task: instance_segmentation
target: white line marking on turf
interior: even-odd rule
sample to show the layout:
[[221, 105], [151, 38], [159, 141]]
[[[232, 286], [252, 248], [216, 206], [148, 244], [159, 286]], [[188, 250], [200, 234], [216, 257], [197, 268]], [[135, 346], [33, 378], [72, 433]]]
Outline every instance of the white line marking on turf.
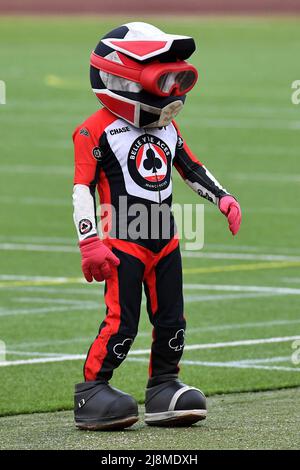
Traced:
[[60, 286], [56, 287], [38, 286], [33, 287], [29, 286], [13, 286], [10, 290], [16, 291], [32, 293], [39, 294], [43, 293], [52, 294], [58, 294], [63, 295], [70, 294], [75, 295], [80, 298], [82, 294], [84, 297], [85, 295], [92, 296], [103, 297], [103, 291], [104, 283], [94, 283], [86, 287], [80, 287], [80, 289], [71, 288], [67, 288]]
[[[72, 278], [64, 277], [60, 277], [40, 276], [35, 276], [21, 275], [1, 274], [0, 276], [0, 280], [9, 281], [16, 281], [20, 280], [29, 281], [52, 281], [66, 283], [71, 279], [74, 279]], [[77, 278], [82, 280], [83, 283], [83, 279], [79, 278]]]
[[[295, 372], [299, 372], [300, 368], [279, 366], [267, 366], [255, 364], [250, 362], [246, 363], [239, 361], [217, 362], [198, 361], [182, 360], [181, 364], [185, 365], [213, 367], [219, 367], [249, 369], [254, 369], [281, 371]], [[16, 366], [21, 365], [25, 365], [42, 364], [60, 362], [80, 360], [84, 360], [87, 356], [83, 354], [72, 354], [56, 357], [46, 357], [30, 359], [19, 360], [0, 362], [0, 367]], [[128, 357], [128, 362], [148, 362], [147, 358]]]
[[221, 348], [232, 347], [245, 346], [249, 346], [261, 344], [267, 344], [287, 342], [292, 341], [296, 339], [300, 339], [299, 335], [294, 336], [276, 337], [255, 339], [241, 340], [225, 342], [222, 342], [203, 344], [187, 345], [186, 348], [188, 350], [208, 349]]
[[71, 355], [66, 355], [58, 357], [48, 357], [50, 358], [45, 357], [43, 358], [29, 359], [10, 361], [0, 362], [0, 367], [14, 366], [19, 365], [26, 365], [39, 364], [50, 363], [61, 362], [77, 360], [84, 360], [87, 356], [83, 354], [69, 354]]
[[87, 306], [90, 306], [92, 308], [98, 308], [99, 306], [98, 302], [89, 301], [75, 300], [71, 299], [57, 298], [32, 297], [22, 297], [14, 299], [16, 302], [33, 303], [48, 303], [52, 304], [73, 305], [77, 306], [80, 305], [83, 309]]
[[[185, 284], [183, 288], [187, 291], [192, 290], [238, 292], [238, 294], [224, 294], [218, 295], [214, 294], [202, 295], [185, 294], [185, 302], [188, 304], [198, 302], [255, 298], [278, 295], [300, 295], [300, 289], [281, 287], [257, 286], [227, 285], [195, 284]], [[104, 307], [103, 302], [87, 301], [76, 299], [36, 297], [22, 297], [13, 299], [15, 302], [29, 303], [33, 303], [70, 305], [71, 310], [97, 310]], [[59, 312], [68, 310], [67, 308], [61, 307], [56, 308], [52, 307], [44, 307], [42, 308], [10, 309], [4, 308], [0, 308], [0, 316], [39, 314], [44, 314]], [[52, 278], [32, 276], [19, 276], [1, 275], [0, 280], [23, 280], [29, 278], [34, 282], [58, 282], [65, 283], [69, 278]], [[81, 294], [94, 295], [102, 297], [100, 292], [89, 288], [84, 290]], [[66, 294], [68, 290], [60, 289], [56, 289], [55, 293]], [[268, 325], [285, 324], [276, 320], [272, 322], [267, 322]], [[31, 290], [37, 293], [43, 291], [36, 288], [34, 291], [32, 287]], [[197, 331], [205, 331], [205, 327], [199, 327]], [[54, 293], [53, 289], [51, 291], [43, 289], [46, 293]], [[81, 291], [71, 290], [71, 293], [77, 294]], [[261, 323], [249, 324], [255, 327]], [[144, 298], [141, 306], [145, 306]], [[74, 280], [82, 281], [81, 277]], [[212, 328], [218, 329], [218, 325]], [[207, 331], [212, 327], [206, 327]], [[221, 325], [219, 329], [224, 329]], [[297, 321], [292, 322], [297, 324]]]
[[72, 305], [72, 307], [47, 307], [43, 308], [25, 309], [13, 309], [15, 310], [0, 309], [0, 317], [12, 316], [23, 315], [33, 315], [53, 313], [68, 312], [73, 313], [74, 311], [93, 310], [97, 307], [88, 305], [87, 306], [81, 305], [75, 306], [77, 305]]
[[10, 174], [10, 173], [14, 174], [18, 173], [19, 174], [31, 174], [29, 175], [36, 174], [47, 175], [51, 174], [57, 176], [72, 176], [73, 170], [71, 166], [68, 167], [59, 165], [55, 166], [53, 165], [49, 166], [39, 165], [15, 165], [11, 166], [5, 165], [0, 165], [0, 172]]
[[3, 196], [0, 201], [5, 204], [10, 204], [17, 205], [15, 204], [26, 205], [41, 206], [70, 207], [70, 203], [65, 199], [49, 198], [50, 199], [44, 198], [37, 198], [27, 197], [19, 198], [7, 196]]
[[[267, 246], [245, 245], [233, 244], [235, 245], [223, 244], [215, 244], [209, 243], [205, 245], [205, 249], [211, 249], [214, 253], [216, 252], [227, 250], [224, 252], [228, 253], [228, 251], [233, 253], [240, 252], [258, 253], [261, 254], [268, 252], [275, 252], [270, 254], [282, 255], [285, 254], [300, 255], [300, 249], [296, 247], [292, 248], [284, 246]], [[38, 236], [29, 236], [15, 235], [9, 237], [10, 242], [24, 243], [35, 244], [33, 243], [42, 244], [68, 244], [73, 246], [77, 246], [77, 239], [73, 237], [60, 237]], [[0, 235], [0, 241], [5, 242], [7, 241], [7, 236]]]
[[270, 246], [242, 245], [236, 244], [238, 245], [218, 244], [208, 243], [204, 245], [206, 249], [211, 249], [215, 252], [226, 250], [227, 253], [229, 249], [231, 252], [249, 252], [261, 254], [267, 252], [274, 252], [274, 254], [287, 254], [300, 255], [300, 249], [296, 247], [294, 248], [283, 246]]
[[[296, 256], [275, 254], [263, 254], [243, 253], [213, 252], [192, 252], [183, 250], [182, 253], [183, 258], [213, 259], [217, 260], [228, 259], [258, 261], [300, 261], [300, 256]], [[39, 244], [33, 243], [8, 243], [2, 242], [0, 245], [0, 250], [5, 251], [10, 251], [14, 250], [19, 251], [46, 252], [50, 252], [79, 253], [78, 247], [70, 245], [71, 244], [65, 245]]]
[[[91, 302], [73, 301], [69, 299], [47, 299], [43, 302], [43, 298], [41, 298], [35, 301], [38, 303], [49, 303], [53, 305], [58, 304], [69, 305], [69, 307], [47, 307], [37, 308], [15, 309], [0, 308], [0, 317], [21, 315], [40, 314], [56, 313], [64, 311], [68, 311], [71, 313], [75, 311], [96, 310], [96, 311], [105, 306], [101, 303]], [[250, 293], [246, 294], [236, 294], [214, 295], [193, 295], [185, 297], [185, 304], [213, 301], [216, 301], [244, 299], [264, 297], [276, 295], [279, 294], [259, 293]], [[147, 304], [144, 299], [141, 304], [143, 307]], [[34, 296], [31, 301], [35, 303]], [[29, 301], [30, 298], [25, 298], [28, 303]], [[14, 300], [18, 302], [18, 298]]]
[[[262, 364], [286, 362], [290, 362], [291, 358], [290, 356], [280, 356], [278, 357], [264, 358], [254, 359], [252, 358], [235, 361], [226, 361], [227, 363], [234, 364]], [[62, 353], [31, 351], [26, 351], [6, 349], [6, 353], [10, 355], [23, 356], [29, 356], [52, 357], [65, 357], [67, 353]], [[188, 361], [192, 363], [196, 363], [200, 361]], [[143, 359], [147, 360], [146, 358]]]
[[[207, 284], [184, 284], [184, 290], [198, 290], [238, 292], [268, 293], [273, 294], [279, 294], [300, 295], [300, 288], [277, 287], [273, 286], [240, 285]], [[39, 276], [16, 275], [10, 274], [2, 274], [0, 277], [0, 281], [25, 281], [57, 283], [63, 284], [74, 283], [86, 284], [85, 280], [81, 277], [61, 277]], [[89, 287], [91, 293], [93, 288], [99, 285], [99, 283], [98, 283]], [[75, 292], [79, 293], [84, 290], [80, 289], [79, 290], [75, 290]], [[37, 286], [36, 288], [38, 293], [39, 286]], [[61, 294], [66, 291], [60, 290]], [[9, 288], [9, 283], [5, 286]], [[54, 291], [58, 293], [58, 290]], [[295, 262], [296, 258], [294, 258]]]
[[[66, 295], [69, 294], [76, 295], [77, 297], [86, 296], [96, 296], [101, 298], [103, 294], [102, 290], [103, 284], [94, 283], [87, 287], [81, 287], [80, 289], [66, 288], [62, 286], [54, 287], [34, 286], [36, 287], [26, 286], [12, 286], [13, 291], [20, 291], [20, 292], [40, 294], [41, 293]], [[185, 291], [201, 290], [205, 291], [207, 290], [239, 292], [253, 292], [256, 294], [256, 287], [262, 292], [258, 291], [257, 293], [275, 295], [300, 295], [300, 289], [296, 289], [283, 287], [256, 286], [239, 286], [232, 285], [229, 290], [225, 284], [215, 288], [210, 288], [210, 285], [202, 284], [185, 284], [184, 287]], [[219, 300], [217, 296], [210, 296], [210, 300]], [[201, 296], [201, 299], [205, 300], [205, 296]], [[228, 298], [230, 297], [224, 296], [222, 298]], [[194, 295], [193, 299], [195, 299]]]
[[230, 368], [251, 369], [255, 369], [280, 371], [299, 372], [300, 368], [280, 366], [269, 366], [250, 364], [244, 364], [237, 362], [213, 362], [197, 361], [193, 361], [183, 360], [182, 363], [186, 365], [190, 365], [194, 366], [196, 365], [200, 366], [215, 367], [226, 367]]
[[[220, 325], [202, 326], [203, 327], [188, 328], [187, 335], [198, 332], [202, 333], [214, 331], [234, 330], [235, 329], [260, 328], [272, 326], [278, 326], [298, 324], [300, 323], [300, 319], [295, 320], [275, 320], [258, 322], [240, 323], [233, 323]], [[37, 341], [21, 342], [9, 344], [9, 347], [13, 348], [36, 347], [36, 346], [40, 347], [56, 345], [83, 343], [92, 342], [95, 338], [91, 335], [92, 336], [80, 337], [74, 337], [69, 339], [65, 339], [55, 340], [56, 339]], [[151, 338], [151, 330], [147, 331], [139, 331], [138, 337], [146, 337]]]
[[278, 356], [280, 357], [262, 358], [254, 359], [252, 358], [235, 361], [229, 361], [232, 362], [242, 364], [263, 364], [274, 363], [287, 362], [291, 362], [291, 356]]
[[283, 174], [277, 173], [270, 174], [264, 173], [249, 173], [251, 174], [243, 173], [235, 173], [231, 175], [235, 179], [242, 181], [251, 181], [275, 183], [300, 183], [300, 174]]
[[[300, 339], [300, 336], [288, 336], [284, 337], [277, 337], [245, 340], [213, 343], [189, 345], [185, 346], [185, 350], [187, 351], [199, 349], [211, 349], [241, 346], [248, 346], [262, 344], [278, 343], [292, 341], [295, 339]], [[1, 367], [19, 365], [36, 364], [77, 360], [85, 359], [86, 355], [80, 354], [69, 354], [58, 357], [46, 357], [26, 360], [6, 361], [0, 363]], [[141, 350], [133, 350], [129, 352], [129, 357], [142, 355], [150, 353], [150, 349], [143, 349]], [[216, 366], [221, 363], [225, 368], [224, 363], [211, 362], [213, 363], [207, 363], [199, 361], [183, 361], [187, 363], [202, 365], [209, 364]], [[267, 366], [240, 364], [239, 367], [244, 368], [260, 368], [265, 369], [270, 367]], [[272, 366], [273, 369], [280, 370], [297, 370], [293, 368], [288, 368]], [[231, 367], [236, 367], [231, 364], [237, 364], [237, 361], [230, 361]]]
[[267, 297], [277, 295], [281, 295], [283, 294], [267, 293], [242, 293], [240, 294], [231, 294], [197, 295], [185, 295], [185, 303], [205, 302], [210, 301], [229, 300], [246, 299], [254, 298], [254, 299], [262, 297]]
[[[277, 371], [300, 372], [300, 368], [292, 367], [280, 366], [272, 365], [274, 366], [257, 365], [254, 363], [249, 362], [245, 363], [241, 361], [214, 362], [204, 361], [181, 360], [180, 364], [185, 365], [198, 366], [211, 367], [228, 368], [251, 369], [267, 370], [272, 371], [272, 370]], [[135, 362], [148, 363], [148, 359], [144, 358], [139, 358], [131, 357], [127, 359], [130, 362]]]
[[[198, 332], [202, 333], [214, 331], [235, 330], [233, 329], [262, 328], [272, 326], [280, 326], [298, 324], [300, 323], [300, 319], [295, 320], [281, 319], [276, 320], [258, 322], [238, 323], [223, 324], [219, 325], [204, 326], [192, 328], [188, 328], [187, 335]], [[80, 337], [74, 337], [69, 339], [65, 339], [55, 340], [56, 339], [48, 340], [23, 342], [13, 343], [8, 346], [12, 348], [28, 347], [60, 345], [92, 342], [95, 338], [91, 335], [92, 336]], [[139, 331], [138, 336], [151, 338], [151, 330], [147, 331]]]
[[240, 292], [268, 293], [274, 294], [278, 294], [299, 295], [300, 293], [300, 288], [275, 287], [269, 286], [244, 285], [234, 285], [212, 284], [184, 284], [184, 289], [189, 290], [208, 290], [217, 291]]
[[[222, 342], [202, 344], [186, 345], [184, 349], [187, 351], [191, 350], [212, 349], [216, 349], [229, 347], [248, 346], [256, 345], [261, 344], [267, 344], [287, 342], [292, 341], [296, 339], [300, 339], [300, 335], [296, 336], [276, 337], [268, 338], [252, 339]], [[129, 352], [129, 355], [141, 355], [150, 353], [150, 349], [141, 349], [139, 350], [133, 350]]]
[[274, 326], [278, 326], [298, 324], [300, 323], [300, 319], [292, 320], [284, 319], [280, 320], [274, 320], [258, 322], [236, 323], [217, 325], [205, 326], [192, 328], [188, 328], [187, 334], [195, 332], [199, 332], [220, 331], [236, 329], [259, 328]]
[[267, 254], [240, 253], [232, 253], [224, 252], [226, 253], [218, 252], [196, 252], [186, 251], [182, 250], [182, 258], [186, 258], [215, 259], [226, 259], [247, 260], [251, 260], [274, 261], [300, 261], [300, 256], [281, 255]]
[[300, 277], [285, 277], [281, 279], [283, 282], [290, 283], [300, 283]]
[[78, 253], [78, 248], [67, 245], [59, 246], [60, 245], [53, 246], [55, 245], [45, 245], [29, 244], [7, 243], [1, 243], [0, 246], [0, 250], [5, 251], [20, 251], [43, 252], [55, 252], [74, 253]]
[[[81, 337], [77, 337], [68, 339], [54, 340], [56, 339], [49, 340], [35, 341], [25, 342], [15, 343], [9, 344], [9, 347], [13, 349], [18, 348], [42, 347], [70, 344], [83, 343], [89, 342], [91, 343], [95, 338], [91, 335], [92, 336]], [[150, 332], [146, 334], [150, 336], [151, 338], [151, 333]]]
[[49, 357], [61, 357], [65, 356], [65, 353], [48, 353], [44, 352], [28, 351], [10, 350], [6, 350], [6, 354], [12, 355], [23, 356], [39, 356], [44, 357], [42, 356]]
[[[14, 235], [16, 236], [10, 236], [9, 238], [10, 242], [25, 243], [30, 243], [30, 244], [34, 243], [49, 244], [47, 243], [54, 244], [69, 244], [75, 246], [76, 246], [77, 242], [78, 242], [76, 238], [64, 237], [60, 237], [38, 236], [24, 236], [18, 235], [20, 236]], [[0, 241], [5, 242], [7, 241], [7, 236], [0, 236]]]
[[237, 119], [211, 118], [201, 118], [200, 120], [198, 119], [197, 125], [192, 122], [188, 125], [192, 128], [198, 127], [199, 124], [205, 128], [242, 129], [268, 129], [272, 131], [279, 130], [289, 130], [294, 131], [300, 129], [300, 121], [295, 120], [291, 120], [263, 119], [257, 119], [241, 118]]

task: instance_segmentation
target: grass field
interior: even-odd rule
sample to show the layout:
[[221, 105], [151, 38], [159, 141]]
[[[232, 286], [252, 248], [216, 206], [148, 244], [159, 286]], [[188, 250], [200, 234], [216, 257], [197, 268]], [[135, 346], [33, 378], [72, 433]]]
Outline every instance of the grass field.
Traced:
[[300, 388], [294, 389], [253, 393], [219, 395], [209, 399], [210, 415], [209, 421], [186, 429], [168, 429], [156, 428], [143, 425], [143, 407], [140, 407], [140, 421], [131, 428], [122, 432], [89, 433], [77, 431], [73, 426], [73, 413], [69, 411], [64, 411], [40, 414], [9, 416], [1, 418], [0, 437], [2, 447], [6, 449], [18, 449], [22, 450], [39, 449], [66, 449], [115, 450], [134, 449], [155, 450], [163, 448], [167, 450], [187, 449], [191, 450], [198, 449], [295, 449], [299, 449], [299, 430], [300, 408], [294, 407]]
[[[231, 18], [187, 19], [152, 22], [165, 29], [194, 36], [199, 47], [193, 61], [200, 71], [199, 84], [191, 93], [178, 120], [182, 131], [192, 149], [228, 190], [238, 197], [243, 209], [243, 225], [239, 234], [234, 240], [227, 229], [226, 221], [216, 208], [205, 202], [205, 249], [197, 253], [183, 252], [187, 329], [186, 349], [182, 363], [182, 380], [201, 388], [207, 395], [280, 389], [300, 386], [300, 366], [292, 362], [292, 343], [300, 334], [299, 298], [300, 292], [299, 189], [300, 107], [291, 104], [291, 83], [299, 78], [300, 19]], [[0, 77], [7, 85], [7, 104], [0, 107], [0, 189], [1, 193], [0, 274], [0, 339], [7, 345], [6, 363], [0, 363], [1, 390], [0, 415], [7, 415], [72, 409], [74, 383], [82, 381], [83, 358], [96, 333], [104, 314], [102, 286], [83, 284], [72, 216], [71, 200], [73, 156], [71, 134], [76, 125], [97, 109], [97, 103], [90, 89], [88, 74], [88, 54], [102, 34], [125, 19], [27, 18], [0, 18]], [[142, 404], [146, 380], [150, 331], [144, 304], [139, 333], [129, 358], [116, 373], [112, 383], [135, 396]], [[197, 196], [174, 174], [175, 202], [198, 202]], [[290, 415], [299, 404], [299, 393], [295, 393], [288, 406]], [[128, 438], [127, 447], [135, 447], [135, 441]], [[262, 408], [261, 427], [265, 423]]]

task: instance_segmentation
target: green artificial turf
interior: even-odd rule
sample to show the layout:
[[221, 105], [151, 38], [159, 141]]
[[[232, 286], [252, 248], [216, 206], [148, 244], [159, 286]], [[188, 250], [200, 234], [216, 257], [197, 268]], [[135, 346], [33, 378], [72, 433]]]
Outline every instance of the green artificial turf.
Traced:
[[143, 423], [143, 407], [140, 407], [140, 420], [133, 427], [121, 432], [88, 432], [76, 430], [74, 425], [72, 412], [61, 412], [14, 416], [0, 418], [0, 449], [41, 449], [58, 449], [95, 450], [99, 451], [98, 457], [100, 462], [101, 450], [135, 450], [139, 449], [148, 450], [173, 450], [238, 449], [242, 450], [251, 449], [299, 449], [300, 440], [299, 431], [299, 407], [295, 409], [295, 403], [298, 398], [299, 389], [215, 396], [208, 399], [209, 414], [206, 420], [190, 428], [166, 428], [149, 427]]

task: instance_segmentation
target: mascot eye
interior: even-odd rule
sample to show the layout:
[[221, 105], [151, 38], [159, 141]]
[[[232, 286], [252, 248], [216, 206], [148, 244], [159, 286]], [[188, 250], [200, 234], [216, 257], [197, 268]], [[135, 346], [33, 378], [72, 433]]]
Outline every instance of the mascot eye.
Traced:
[[175, 80], [179, 85], [179, 90], [181, 91], [186, 89], [190, 87], [194, 83], [195, 79], [195, 74], [191, 71], [185, 71], [178, 73]]
[[158, 81], [158, 86], [161, 91], [165, 93], [172, 93], [173, 88], [177, 88], [181, 92], [189, 88], [195, 81], [195, 76], [194, 72], [190, 71], [184, 71], [180, 72], [172, 72], [161, 75]]

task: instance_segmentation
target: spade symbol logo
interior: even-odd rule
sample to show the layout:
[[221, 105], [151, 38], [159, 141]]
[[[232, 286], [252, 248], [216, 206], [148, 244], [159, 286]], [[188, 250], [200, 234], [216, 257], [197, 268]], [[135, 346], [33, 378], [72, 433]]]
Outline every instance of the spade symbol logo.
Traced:
[[155, 151], [154, 153], [153, 149], [149, 148], [146, 152], [146, 157], [143, 163], [144, 168], [148, 171], [151, 171], [152, 169], [152, 173], [156, 173], [162, 166], [162, 163], [160, 159], [155, 156]]

